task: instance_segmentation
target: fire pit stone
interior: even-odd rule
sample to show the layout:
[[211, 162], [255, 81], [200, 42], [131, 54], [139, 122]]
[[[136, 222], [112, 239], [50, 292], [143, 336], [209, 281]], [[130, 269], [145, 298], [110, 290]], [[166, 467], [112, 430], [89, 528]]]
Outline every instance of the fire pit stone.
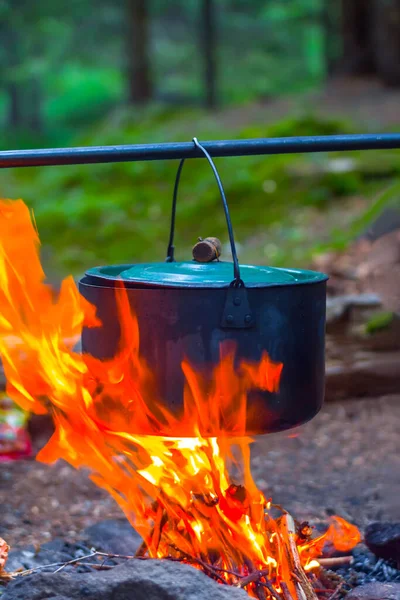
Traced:
[[370, 524], [366, 529], [365, 534], [365, 542], [369, 549], [377, 556], [386, 560], [391, 559], [397, 562], [398, 568], [400, 568], [400, 522], [394, 523], [380, 523], [379, 522]]
[[18, 578], [8, 585], [1, 600], [65, 600], [189, 600], [248, 600], [248, 596], [244, 590], [229, 586], [220, 585], [195, 568], [187, 565], [166, 560], [143, 560], [133, 559], [110, 570], [93, 573], [36, 573], [30, 576]]
[[370, 583], [356, 588], [346, 596], [346, 600], [400, 600], [400, 583]]
[[126, 519], [107, 519], [89, 527], [83, 532], [83, 536], [86, 546], [95, 548], [104, 552], [127, 555], [134, 555], [142, 542], [141, 536], [137, 533]]

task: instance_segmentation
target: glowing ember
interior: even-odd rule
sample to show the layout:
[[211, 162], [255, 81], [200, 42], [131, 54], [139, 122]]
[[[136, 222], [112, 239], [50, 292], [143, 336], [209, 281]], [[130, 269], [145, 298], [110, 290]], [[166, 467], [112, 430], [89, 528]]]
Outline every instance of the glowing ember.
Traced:
[[[48, 463], [61, 457], [77, 468], [85, 466], [91, 469], [93, 481], [111, 493], [144, 541], [139, 553], [143, 556], [178, 559], [192, 564], [222, 582], [237, 584], [241, 577], [249, 576], [245, 587], [250, 595], [256, 597], [260, 585], [264, 585], [265, 599], [286, 591], [297, 599], [299, 588], [308, 590], [308, 597], [316, 597], [305, 572], [319, 566], [316, 560], [328, 540], [342, 551], [348, 551], [360, 541], [358, 529], [335, 516], [326, 534], [314, 539], [308, 524], [296, 525], [286, 512], [274, 520], [271, 515], [271, 503], [256, 487], [250, 471], [250, 440], [243, 437], [247, 393], [253, 386], [276, 392], [283, 364], [274, 364], [265, 353], [258, 364], [243, 363], [234, 369], [234, 347], [221, 347], [221, 361], [208, 380], [186, 361], [181, 365], [186, 379], [183, 415], [171, 415], [154, 393], [152, 370], [139, 357], [139, 328], [122, 287], [117, 291], [122, 333], [121, 351], [115, 359], [103, 362], [73, 351], [83, 326], [100, 326], [93, 307], [80, 296], [72, 278], [64, 280], [58, 296], [44, 282], [44, 275], [38, 255], [39, 239], [28, 210], [22, 201], [1, 201], [0, 206], [0, 351], [8, 383], [8, 393], [23, 408], [36, 413], [50, 412], [56, 425], [55, 434], [37, 458]], [[232, 466], [239, 472], [242, 486], [232, 480], [227, 469]], [[261, 575], [251, 577], [253, 571], [262, 571]]]

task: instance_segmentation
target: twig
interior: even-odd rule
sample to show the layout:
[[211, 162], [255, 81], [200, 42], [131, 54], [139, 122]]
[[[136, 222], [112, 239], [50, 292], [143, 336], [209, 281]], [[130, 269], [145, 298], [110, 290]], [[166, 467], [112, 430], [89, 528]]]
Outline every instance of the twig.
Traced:
[[265, 591], [264, 587], [259, 584], [261, 583], [257, 583], [255, 587], [255, 592], [257, 596], [258, 600], [267, 600], [266, 592]]
[[265, 577], [265, 582], [261, 582], [258, 584], [266, 588], [267, 588], [271, 595], [277, 600], [282, 600], [282, 599], [281, 595], [277, 592], [269, 580]]
[[141, 558], [145, 556], [146, 552], [149, 552], [150, 546], [154, 553], [157, 551], [160, 542], [162, 530], [164, 526], [168, 520], [168, 516], [165, 510], [162, 505], [158, 503], [156, 515], [154, 525], [150, 534], [148, 543], [144, 539], [135, 554], [135, 558]]
[[95, 563], [78, 563], [78, 566], [87, 566], [99, 571], [104, 570], [111, 570], [117, 565], [105, 565], [103, 560], [103, 563], [99, 565]]
[[217, 571], [228, 574], [232, 575], [239, 579], [242, 577], [238, 572], [230, 570], [213, 565], [212, 564], [212, 568]]
[[271, 507], [275, 508], [284, 514], [288, 514], [288, 511], [284, 509], [281, 505], [273, 503], [271, 503]]
[[148, 545], [146, 541], [144, 539], [135, 553], [135, 558], [145, 558], [145, 555], [148, 550]]
[[206, 563], [200, 559], [194, 559], [194, 556], [192, 559], [193, 563], [198, 564], [201, 566], [211, 574], [222, 583], [226, 585], [227, 585], [227, 581], [215, 570], [213, 566]]
[[297, 583], [301, 584], [303, 583], [299, 576], [293, 571], [291, 574], [292, 579], [296, 580], [297, 582]]
[[162, 530], [164, 526], [168, 520], [168, 516], [165, 510], [161, 504], [158, 504], [157, 512], [151, 540], [151, 544], [153, 552], [156, 553], [158, 549], [159, 543], [160, 543]]
[[56, 573], [57, 573], [64, 569], [67, 566], [72, 564], [79, 563], [83, 560], [82, 559], [90, 558], [94, 556], [98, 555], [97, 551], [96, 553], [92, 553], [92, 555], [88, 555], [83, 557], [78, 557], [80, 558], [73, 559], [64, 563], [58, 568], [53, 572]]
[[136, 558], [134, 555], [124, 555], [118, 554], [108, 553], [97, 551], [96, 550], [96, 555], [101, 556], [103, 556], [109, 558], [117, 558], [130, 560]]
[[325, 568], [329, 568], [339, 566], [350, 564], [354, 561], [352, 556], [344, 556], [342, 557], [327, 558], [323, 558], [317, 559], [317, 560], [320, 565]]
[[217, 572], [222, 569], [216, 569], [211, 565], [199, 558], [194, 557], [181, 550], [176, 546], [174, 544], [170, 544], [171, 549], [172, 548], [182, 556], [182, 559], [186, 560], [190, 563], [197, 564], [201, 566], [220, 582], [226, 585], [228, 584], [226, 580]]
[[257, 582], [263, 577], [265, 577], [269, 575], [269, 570], [258, 570], [260, 571], [255, 570], [248, 575], [241, 578], [240, 583], [239, 581], [238, 587], [242, 588], [250, 584], [251, 583]]
[[335, 591], [333, 593], [327, 600], [333, 600], [336, 598], [343, 587], [344, 586], [344, 582], [341, 582], [337, 587]]
[[45, 565], [41, 565], [33, 568], [22, 571], [16, 571], [11, 574], [14, 576], [22, 576], [29, 575], [37, 571], [49, 568], [56, 567], [62, 567], [66, 566], [70, 564], [78, 564], [83, 560], [97, 556], [102, 556], [106, 558], [106, 559], [117, 558], [129, 560], [136, 558], [132, 555], [124, 555], [95, 551], [90, 554], [77, 558], [71, 560], [66, 563], [57, 562]]
[[33, 568], [18, 572], [14, 572], [12, 576], [23, 576], [31, 574], [37, 571], [49, 568], [62, 566], [66, 566], [66, 564], [72, 564], [80, 561], [86, 559], [91, 558], [99, 554], [99, 553], [95, 551], [90, 554], [74, 559], [67, 563], [55, 562], [57, 563], [52, 563], [45, 565], [41, 565]]
[[[277, 600], [282, 600], [281, 596], [277, 592], [268, 578], [269, 570], [255, 570], [248, 575], [240, 578], [238, 585], [238, 587], [243, 588], [252, 583], [256, 583], [256, 586], [261, 586], [267, 588], [271, 595]], [[262, 578], [266, 581], [261, 581]]]
[[282, 581], [280, 584], [280, 586], [281, 586], [284, 599], [285, 600], [293, 600], [293, 598], [286, 583]]

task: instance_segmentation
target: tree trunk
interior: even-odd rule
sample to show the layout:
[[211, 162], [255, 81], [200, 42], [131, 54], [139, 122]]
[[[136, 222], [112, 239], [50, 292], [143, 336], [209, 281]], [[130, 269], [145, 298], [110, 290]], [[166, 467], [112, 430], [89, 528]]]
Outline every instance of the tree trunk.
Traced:
[[338, 30], [338, 14], [336, 0], [325, 0], [322, 13], [322, 24], [324, 36], [324, 54], [325, 72], [328, 77], [334, 73], [338, 58], [337, 46]]
[[400, 86], [400, 0], [374, 0], [374, 20], [373, 37], [375, 52], [375, 59], [378, 75], [385, 84], [392, 86]]
[[201, 43], [200, 47], [204, 63], [204, 76], [205, 98], [205, 103], [207, 108], [215, 108], [217, 103], [216, 80], [217, 76], [216, 53], [216, 23], [215, 8], [213, 0], [202, 0], [201, 15]]
[[373, 40], [372, 31], [373, 7], [373, 0], [342, 0], [341, 6], [342, 12], [343, 57], [341, 67], [341, 71], [350, 75], [365, 75], [375, 73]]
[[21, 91], [18, 85], [14, 82], [10, 82], [7, 87], [8, 94], [9, 98], [9, 104], [8, 123], [9, 127], [15, 131], [21, 128], [23, 121], [23, 109], [21, 99]]
[[21, 62], [20, 53], [20, 45], [19, 32], [15, 30], [7, 19], [0, 21], [0, 36], [2, 41], [4, 52], [4, 63], [2, 75], [4, 79], [5, 88], [8, 95], [8, 113], [7, 124], [12, 130], [16, 131], [22, 128], [24, 124], [24, 114], [25, 116], [24, 105], [23, 92], [21, 83], [15, 78], [15, 74], [20, 66]]
[[43, 132], [42, 113], [42, 92], [39, 80], [34, 78], [31, 83], [30, 90], [31, 94], [30, 115], [30, 124], [32, 131], [39, 134]]
[[150, 36], [149, 27], [148, 0], [127, 0], [128, 4], [129, 34], [128, 42], [130, 93], [130, 101], [135, 104], [144, 104], [151, 100], [153, 91], [152, 86], [149, 51]]

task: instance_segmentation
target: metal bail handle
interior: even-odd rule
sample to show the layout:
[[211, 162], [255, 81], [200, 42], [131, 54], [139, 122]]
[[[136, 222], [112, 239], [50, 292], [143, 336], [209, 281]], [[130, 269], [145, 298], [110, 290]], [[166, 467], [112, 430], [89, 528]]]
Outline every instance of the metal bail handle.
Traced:
[[[240, 270], [229, 209], [221, 179], [214, 163], [211, 157], [207, 151], [199, 142], [195, 136], [193, 140], [195, 148], [201, 151], [208, 161], [212, 169], [220, 192], [226, 220], [233, 262], [233, 272], [234, 278], [229, 287], [221, 322], [221, 327], [226, 328], [249, 328], [254, 326], [254, 320], [249, 306], [246, 289], [243, 281], [240, 276]], [[177, 196], [181, 174], [185, 159], [181, 159], [176, 176], [174, 187], [169, 241], [166, 262], [174, 262], [174, 239], [176, 212]]]

